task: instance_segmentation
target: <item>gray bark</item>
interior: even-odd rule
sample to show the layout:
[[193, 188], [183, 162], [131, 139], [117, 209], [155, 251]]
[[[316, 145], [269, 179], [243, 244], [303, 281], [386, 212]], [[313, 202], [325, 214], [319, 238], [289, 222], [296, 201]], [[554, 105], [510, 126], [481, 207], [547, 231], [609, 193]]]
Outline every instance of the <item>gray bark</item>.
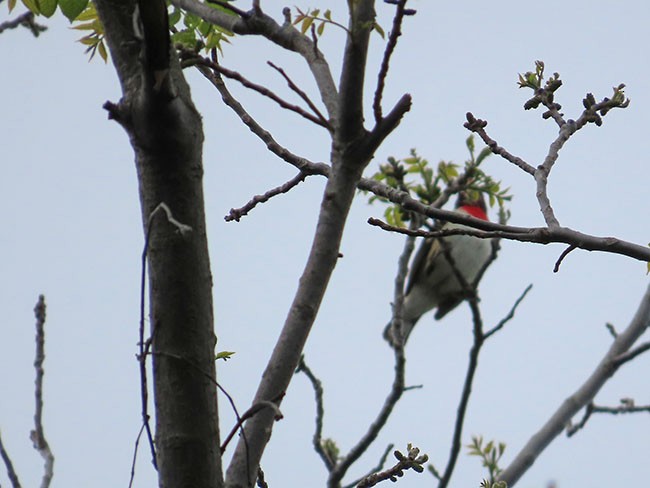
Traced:
[[108, 114], [125, 128], [135, 152], [143, 224], [146, 234], [152, 211], [164, 201], [177, 220], [191, 227], [192, 231], [183, 235], [159, 212], [153, 219], [150, 228], [148, 256], [150, 309], [156, 425], [155, 447], [161, 487], [213, 488], [223, 485], [219, 444], [213, 322], [212, 284], [204, 215], [202, 151], [203, 135], [201, 119], [192, 102], [189, 90], [170, 44], [165, 3], [161, 0], [140, 1], [142, 32], [137, 32], [138, 19], [133, 17], [137, 2], [130, 0], [96, 0], [96, 6], [105, 30], [107, 40], [124, 95], [118, 104], [107, 103]]

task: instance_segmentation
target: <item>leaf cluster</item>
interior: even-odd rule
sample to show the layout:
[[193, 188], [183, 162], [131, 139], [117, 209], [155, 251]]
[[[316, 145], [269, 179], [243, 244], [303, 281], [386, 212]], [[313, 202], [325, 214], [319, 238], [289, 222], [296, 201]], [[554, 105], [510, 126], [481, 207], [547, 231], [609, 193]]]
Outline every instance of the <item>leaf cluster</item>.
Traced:
[[507, 483], [504, 481], [498, 481], [494, 482], [487, 480], [483, 480], [480, 485], [480, 488], [507, 488]]
[[[221, 27], [208, 22], [196, 15], [173, 6], [169, 14], [169, 25], [172, 32], [172, 41], [174, 45], [179, 44], [186, 48], [197, 52], [203, 50], [207, 53], [216, 48], [223, 55], [222, 43], [230, 43], [229, 38], [233, 37], [234, 33]], [[232, 11], [225, 8], [218, 4], [206, 2], [207, 5], [230, 15], [236, 15]]]
[[[89, 0], [21, 0], [22, 4], [33, 13], [36, 15], [42, 15], [48, 18], [52, 17], [56, 11], [58, 7], [61, 11], [69, 20], [71, 22], [76, 19], [79, 14], [84, 11], [89, 4]], [[8, 0], [8, 8], [10, 13], [14, 9], [17, 3], [17, 0]]]
[[[349, 30], [342, 24], [333, 20], [331, 10], [328, 9], [321, 13], [321, 9], [307, 9], [306, 12], [297, 7], [296, 8], [297, 15], [293, 21], [293, 26], [298, 26], [302, 34], [306, 34], [307, 31], [314, 26], [313, 32], [319, 37], [323, 35], [326, 25], [331, 24], [343, 30], [349, 34]], [[384, 40], [385, 36], [385, 33], [382, 27], [374, 21], [371, 28], [379, 34]]]
[[[379, 171], [372, 176], [372, 178], [398, 190], [407, 192], [426, 205], [430, 205], [437, 201], [446, 190], [449, 195], [463, 191], [467, 191], [477, 196], [481, 193], [487, 196], [491, 208], [496, 204], [503, 210], [505, 202], [510, 200], [509, 189], [502, 189], [501, 184], [485, 173], [479, 166], [491, 153], [490, 149], [486, 146], [476, 155], [473, 135], [466, 140], [469, 157], [462, 166], [453, 162], [441, 161], [434, 167], [429, 161], [418, 154], [415, 149], [411, 149], [409, 156], [399, 160], [390, 156], [385, 164], [380, 165]], [[390, 225], [402, 227], [411, 219], [409, 212], [404, 211], [399, 205], [390, 204], [384, 213], [386, 220]], [[373, 203], [378, 200], [384, 203], [390, 203], [385, 198], [374, 195], [369, 198], [369, 203]]]
[[85, 53], [89, 55], [89, 60], [91, 60], [97, 52], [106, 64], [108, 57], [105, 41], [104, 28], [96, 12], [94, 5], [90, 3], [85, 10], [78, 15], [74, 20], [81, 23], [75, 25], [73, 29], [84, 31], [90, 31], [90, 33], [79, 39], [79, 42], [87, 47]]
[[485, 481], [481, 484], [481, 487], [491, 488], [499, 488], [499, 484], [494, 481], [502, 471], [498, 464], [504, 452], [505, 452], [506, 444], [502, 442], [497, 444], [492, 440], [483, 445], [483, 440], [482, 436], [472, 436], [472, 442], [466, 446], [468, 448], [470, 456], [478, 456], [482, 461], [482, 465], [488, 469], [489, 473], [489, 484], [484, 485]]

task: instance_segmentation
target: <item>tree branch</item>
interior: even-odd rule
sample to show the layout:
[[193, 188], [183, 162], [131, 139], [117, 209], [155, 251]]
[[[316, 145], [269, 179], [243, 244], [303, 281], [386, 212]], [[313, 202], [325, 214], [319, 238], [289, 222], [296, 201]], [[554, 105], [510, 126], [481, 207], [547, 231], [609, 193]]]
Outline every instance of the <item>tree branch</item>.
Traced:
[[566, 429], [567, 438], [574, 435], [583, 428], [594, 413], [602, 413], [616, 415], [620, 414], [643, 413], [650, 413], [650, 405], [640, 406], [635, 406], [633, 400], [628, 398], [621, 399], [621, 405], [614, 407], [598, 406], [591, 402], [586, 405], [584, 414], [581, 420], [576, 424], [569, 424]]
[[302, 372], [306, 375], [312, 385], [314, 391], [316, 407], [315, 430], [312, 439], [313, 448], [323, 461], [328, 471], [332, 470], [336, 463], [336, 460], [332, 458], [324, 448], [322, 441], [322, 434], [324, 415], [323, 390], [321, 381], [317, 378], [306, 364], [304, 360], [304, 356], [302, 356], [299, 363], [296, 373]]
[[[551, 229], [544, 227], [519, 227], [489, 222], [460, 214], [456, 212], [439, 209], [421, 204], [409, 196], [392, 189], [388, 191], [373, 182], [363, 180], [359, 188], [368, 189], [377, 195], [383, 196], [396, 203], [400, 203], [405, 209], [417, 212], [439, 220], [462, 224], [474, 229], [447, 229], [435, 231], [412, 230], [391, 226], [376, 218], [369, 218], [368, 223], [379, 227], [385, 230], [402, 234], [426, 237], [439, 237], [451, 235], [468, 235], [480, 238], [499, 238], [540, 244], [561, 243], [572, 245], [582, 250], [607, 252], [627, 256], [645, 262], [650, 261], [650, 248], [611, 237], [602, 237], [589, 235], [564, 227]], [[376, 191], [371, 190], [367, 187], [373, 187]]]
[[634, 317], [626, 329], [618, 335], [605, 355], [588, 379], [569, 397], [562, 403], [551, 417], [520, 451], [508, 467], [500, 474], [499, 479], [505, 481], [511, 488], [533, 464], [537, 458], [562, 431], [576, 413], [591, 401], [609, 378], [615, 374], [619, 367], [616, 360], [619, 356], [629, 350], [636, 341], [647, 329], [650, 325], [650, 287], [649, 285]]
[[235, 220], [235, 221], [239, 222], [242, 216], [246, 215], [256, 206], [260, 203], [264, 203], [274, 196], [288, 192], [293, 188], [305, 180], [308, 175], [301, 172], [290, 180], [279, 186], [268, 191], [261, 195], [255, 195], [247, 204], [242, 207], [237, 209], [231, 208], [229, 214], [224, 218], [227, 222]]
[[[328, 487], [335, 488], [339, 486], [348, 469], [370, 446], [386, 423], [392, 412], [405, 390], [405, 368], [406, 360], [404, 350], [404, 344], [401, 334], [401, 321], [405, 282], [408, 271], [408, 266], [415, 242], [414, 237], [405, 240], [403, 251], [398, 260], [398, 266], [394, 288], [393, 319], [387, 327], [391, 334], [397, 334], [396, 339], [391, 342], [394, 352], [394, 375], [391, 387], [382, 407], [366, 432], [345, 456], [341, 458], [330, 474], [328, 481]], [[411, 225], [418, 225], [416, 222]]]
[[0, 23], [0, 34], [6, 30], [10, 29], [14, 29], [20, 26], [23, 26], [29, 29], [35, 37], [37, 37], [48, 28], [42, 25], [35, 22], [34, 18], [34, 14], [30, 11], [28, 11], [11, 20]]
[[338, 93], [332, 77], [330, 69], [323, 55], [314, 44], [312, 40], [293, 27], [286, 17], [284, 24], [280, 25], [262, 11], [258, 4], [243, 17], [230, 15], [194, 0], [172, 0], [172, 4], [196, 15], [209, 22], [241, 35], [260, 35], [268, 39], [275, 44], [286, 49], [300, 54], [308, 64], [316, 81], [323, 102], [327, 109], [331, 121], [338, 119]]
[[219, 64], [204, 57], [198, 56], [192, 51], [182, 51], [183, 59], [183, 67], [196, 66], [205, 66], [217, 72], [222, 75], [239, 82], [245, 87], [253, 90], [277, 103], [281, 107], [294, 112], [308, 120], [329, 130], [331, 130], [329, 123], [325, 120], [320, 112], [315, 116], [296, 105], [290, 103], [281, 98], [268, 88], [254, 83], [248, 80], [239, 73], [235, 71], [227, 69]]
[[286, 73], [283, 69], [277, 66], [273, 63], [267, 60], [267, 64], [280, 73], [287, 82], [290, 89], [291, 89], [301, 97], [321, 122], [320, 126], [321, 125], [327, 128], [331, 131], [333, 129], [327, 120], [316, 106], [311, 100], [306, 93], [297, 86]]
[[8, 477], [13, 488], [21, 488], [22, 486], [20, 482], [12, 461], [3, 443], [1, 435], [0, 436], [0, 455], [5, 465]]
[[399, 36], [401, 36], [401, 27], [405, 12], [405, 6], [408, 0], [398, 0], [396, 4], [396, 11], [393, 19], [393, 23], [380, 68], [378, 75], [377, 84], [375, 91], [373, 103], [373, 110], [376, 124], [379, 124], [383, 117], [381, 104], [391, 57], [396, 47]]
[[34, 365], [36, 373], [35, 384], [35, 413], [34, 418], [35, 428], [30, 433], [30, 437], [36, 450], [40, 453], [45, 462], [43, 476], [41, 482], [41, 488], [49, 488], [53, 475], [54, 457], [49, 445], [45, 437], [42, 420], [43, 406], [43, 382], [44, 370], [43, 365], [45, 357], [44, 349], [45, 335], [44, 329], [46, 314], [46, 308], [44, 296], [40, 295], [34, 310], [36, 318], [36, 349]]

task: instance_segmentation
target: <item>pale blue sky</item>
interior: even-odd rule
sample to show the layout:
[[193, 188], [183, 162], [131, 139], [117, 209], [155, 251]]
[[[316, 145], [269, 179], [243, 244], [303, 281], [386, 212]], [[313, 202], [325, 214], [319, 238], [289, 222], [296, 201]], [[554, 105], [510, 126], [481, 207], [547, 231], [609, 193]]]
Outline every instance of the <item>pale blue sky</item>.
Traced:
[[[67, 22], [58, 15], [38, 40], [22, 29], [0, 35], [2, 171], [0, 197], [5, 219], [0, 234], [0, 311], [0, 429], [26, 487], [38, 483], [41, 461], [28, 439], [33, 413], [33, 307], [40, 292], [48, 302], [45, 431], [57, 458], [54, 486], [126, 487], [133, 445], [140, 423], [136, 354], [140, 257], [143, 241], [132, 152], [122, 128], [106, 118], [103, 101], [120, 99], [115, 71], [98, 60], [88, 63]], [[650, 5], [644, 1], [503, 2], [414, 2], [418, 15], [406, 19], [384, 98], [389, 105], [405, 92], [413, 94], [413, 109], [377, 154], [368, 174], [388, 156], [404, 157], [413, 146], [427, 159], [464, 161], [467, 132], [462, 126], [467, 110], [489, 121], [488, 132], [503, 146], [535, 165], [540, 163], [557, 132], [554, 124], [521, 107], [530, 94], [516, 88], [516, 73], [532, 69], [535, 59], [545, 60], [548, 72], [559, 71], [565, 85], [556, 95], [567, 117], [577, 117], [585, 92], [608, 97], [613, 86], [625, 81], [631, 107], [608, 115], [602, 128], [588, 127], [567, 143], [551, 176], [549, 193], [561, 224], [584, 232], [615, 236], [641, 244], [648, 243], [648, 173], [645, 153], [649, 114], [647, 36]], [[475, 433], [507, 443], [505, 465], [562, 401], [586, 379], [610, 344], [606, 321], [622, 329], [631, 318], [648, 282], [644, 264], [622, 257], [576, 251], [567, 257], [558, 275], [551, 272], [562, 247], [507, 243], [480, 286], [486, 323], [498, 322], [528, 283], [535, 285], [513, 321], [484, 348], [463, 442]], [[230, 362], [219, 364], [219, 381], [246, 410], [294, 293], [311, 240], [324, 180], [315, 177], [259, 208], [239, 223], [224, 223], [227, 210], [294, 176], [294, 170], [272, 156], [222, 103], [214, 89], [196, 73], [189, 72], [193, 95], [205, 121], [205, 180], [219, 349], [238, 352]], [[325, 385], [325, 435], [336, 439], [344, 452], [357, 440], [376, 413], [391, 383], [392, 354], [380, 336], [390, 312], [394, 270], [403, 239], [366, 225], [368, 216], [382, 216], [383, 208], [368, 206], [360, 195], [351, 212], [339, 262], [306, 350], [307, 361]], [[349, 481], [374, 465], [387, 443], [419, 445], [439, 468], [445, 463], [471, 335], [468, 307], [461, 306], [439, 324], [424, 316], [408, 346], [407, 382], [425, 387], [406, 394], [376, 444], [350, 474]], [[647, 460], [648, 416], [598, 417], [573, 439], [560, 438], [539, 459], [518, 486], [540, 488], [555, 479], [560, 488], [643, 484], [650, 476]], [[286, 418], [277, 425], [263, 464], [270, 486], [319, 486], [326, 472], [311, 446], [314, 413], [313, 392], [304, 377], [296, 377], [281, 408]], [[316, 99], [314, 86], [302, 61], [259, 39], [237, 38], [226, 48], [225, 65], [293, 100], [281, 79], [265, 63], [268, 59], [281, 66]], [[325, 132], [231, 82], [232, 90], [281, 144], [315, 161], [326, 161], [330, 151]], [[513, 189], [512, 224], [541, 226], [532, 179], [507, 162], [491, 156], [484, 169]], [[613, 406], [625, 395], [647, 405], [647, 356], [625, 367], [595, 400]], [[485, 474], [478, 460], [462, 453], [452, 487], [475, 487]], [[321, 44], [336, 70], [343, 33], [329, 27]], [[137, 487], [156, 485], [146, 449], [140, 452]], [[373, 87], [383, 43], [374, 36], [367, 85]], [[430, 475], [408, 472], [400, 487], [428, 486]], [[393, 7], [377, 2], [380, 23], [388, 30]], [[228, 432], [234, 419], [226, 402], [221, 401], [222, 429]], [[284, 2], [265, 0], [261, 6], [279, 20]], [[344, 2], [330, 2], [336, 19], [343, 19]], [[0, 20], [7, 19], [6, 4], [1, 4]]]

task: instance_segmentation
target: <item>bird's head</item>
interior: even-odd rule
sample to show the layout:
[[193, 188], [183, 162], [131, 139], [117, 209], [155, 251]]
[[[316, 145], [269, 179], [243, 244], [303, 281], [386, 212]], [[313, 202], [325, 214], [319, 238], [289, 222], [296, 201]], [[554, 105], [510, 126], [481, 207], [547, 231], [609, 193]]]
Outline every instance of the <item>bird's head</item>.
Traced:
[[456, 204], [456, 209], [461, 210], [474, 217], [484, 220], [488, 220], [486, 203], [483, 194], [477, 191], [463, 191], [459, 192]]

